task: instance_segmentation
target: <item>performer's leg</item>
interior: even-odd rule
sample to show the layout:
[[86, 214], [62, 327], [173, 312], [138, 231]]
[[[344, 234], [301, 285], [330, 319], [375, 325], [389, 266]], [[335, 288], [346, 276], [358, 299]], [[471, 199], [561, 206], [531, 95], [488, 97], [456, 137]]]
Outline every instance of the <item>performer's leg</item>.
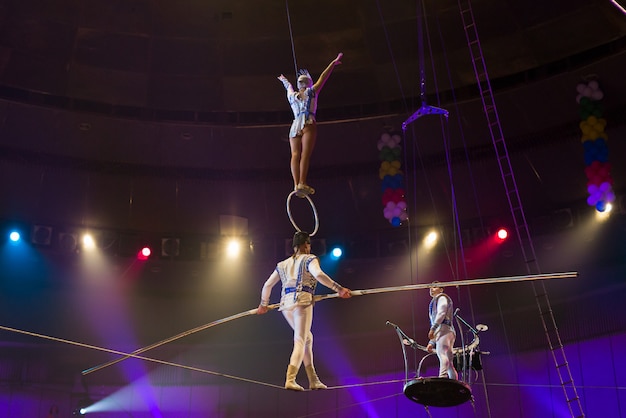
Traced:
[[305, 339], [304, 347], [304, 351], [303, 362], [305, 366], [308, 366], [313, 364], [313, 335], [310, 329]]
[[306, 330], [305, 334], [304, 345], [304, 351], [303, 362], [305, 367], [313, 365], [313, 335], [311, 331], [312, 324], [313, 318], [313, 305], [309, 305], [306, 309], [303, 309], [302, 313], [304, 328]]
[[[282, 311], [285, 318], [294, 332], [294, 339], [293, 348], [286, 374], [285, 389], [300, 391], [304, 389], [296, 382], [296, 376], [305, 356], [307, 335], [310, 334], [310, 329], [312, 321], [312, 313], [313, 305], [306, 307], [296, 307], [294, 310]], [[307, 360], [311, 360], [310, 356]], [[309, 373], [307, 369], [307, 377]]]
[[448, 359], [448, 375], [450, 379], [453, 379], [458, 380], [458, 374], [454, 366], [454, 364], [453, 357], [454, 359], [453, 349], [456, 337], [456, 333], [451, 333], [449, 344]]
[[[304, 350], [303, 361], [309, 384], [309, 389], [316, 390], [323, 389], [327, 389], [327, 387], [319, 378], [315, 369], [313, 359], [313, 335], [310, 330], [313, 317], [313, 307], [312, 305], [302, 310], [302, 323], [305, 324], [304, 329], [307, 330], [304, 342]], [[293, 316], [296, 317], [297, 313]]]
[[[296, 307], [295, 309], [287, 311], [282, 311], [284, 316], [294, 332], [294, 344], [292, 353], [290, 359], [290, 364], [299, 368], [304, 360], [305, 356], [307, 356], [307, 362], [312, 362], [312, 335], [310, 330], [312, 323], [313, 304], [305, 307]], [[309, 343], [307, 348], [307, 342]]]
[[[299, 182], [306, 185], [311, 156], [316, 143], [317, 131], [317, 126], [314, 124], [310, 124], [305, 126], [303, 130], [302, 141], [302, 151], [300, 161]], [[310, 188], [309, 193], [314, 193], [314, 189]]]
[[458, 379], [458, 376], [453, 364], [453, 357], [452, 350], [455, 339], [455, 335], [453, 332], [444, 329], [438, 334], [436, 342], [436, 352], [440, 362], [439, 377], [447, 377], [451, 379]]
[[293, 179], [294, 183], [294, 190], [296, 190], [298, 185], [301, 181], [300, 173], [300, 169], [302, 150], [302, 142], [301, 137], [294, 137], [289, 139], [291, 150], [291, 157], [290, 166]]

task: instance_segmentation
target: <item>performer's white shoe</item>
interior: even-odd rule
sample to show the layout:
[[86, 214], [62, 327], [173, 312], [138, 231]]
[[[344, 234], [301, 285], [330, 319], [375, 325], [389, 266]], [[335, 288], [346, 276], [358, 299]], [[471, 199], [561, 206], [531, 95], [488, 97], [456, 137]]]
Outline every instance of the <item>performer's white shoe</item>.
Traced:
[[285, 389], [299, 391], [304, 391], [304, 388], [298, 384], [295, 380], [299, 369], [298, 367], [292, 365], [288, 365], [286, 374]]
[[296, 195], [299, 197], [304, 197], [307, 195], [311, 195], [315, 193], [315, 189], [303, 183], [299, 183], [296, 187]]
[[323, 389], [327, 389], [327, 386], [323, 383], [320, 380], [313, 365], [308, 365], [310, 366], [305, 366], [305, 370], [309, 381], [309, 389], [314, 390]]

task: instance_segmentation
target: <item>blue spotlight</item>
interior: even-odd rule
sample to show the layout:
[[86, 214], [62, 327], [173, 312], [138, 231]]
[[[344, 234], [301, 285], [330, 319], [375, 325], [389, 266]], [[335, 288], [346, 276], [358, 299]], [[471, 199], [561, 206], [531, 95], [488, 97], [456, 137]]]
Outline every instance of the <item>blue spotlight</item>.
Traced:
[[334, 247], [331, 252], [331, 254], [332, 258], [336, 260], [337, 259], [341, 258], [341, 257], [343, 253], [342, 249], [339, 247]]
[[21, 237], [19, 232], [17, 231], [11, 231], [9, 235], [9, 240], [10, 238], [11, 242], [17, 242], [19, 241]]

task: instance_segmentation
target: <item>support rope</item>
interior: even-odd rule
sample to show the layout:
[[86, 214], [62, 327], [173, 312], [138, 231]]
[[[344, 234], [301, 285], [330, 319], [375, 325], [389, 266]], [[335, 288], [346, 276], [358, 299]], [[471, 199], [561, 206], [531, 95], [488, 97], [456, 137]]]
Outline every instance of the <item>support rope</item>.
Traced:
[[292, 30], [291, 18], [290, 13], [288, 2], [288, 0], [286, 0], [285, 5], [286, 3], [286, 10], [288, 23], [290, 38], [291, 44], [292, 54], [294, 65], [294, 72], [295, 73], [297, 78], [298, 70], [296, 57], [294, 41]]
[[[471, 285], [540, 280], [567, 278], [572, 278], [577, 277], [578, 272], [565, 272], [563, 273], [554, 273], [520, 276], [515, 276], [461, 280], [435, 284], [415, 284], [399, 286], [356, 290], [351, 291], [352, 296], [360, 296], [364, 295], [425, 289], [435, 286], [440, 287], [463, 286]], [[90, 368], [82, 371], [82, 375], [86, 375], [109, 366], [115, 364], [128, 358], [142, 358], [137, 355], [182, 338], [217, 325], [226, 323], [241, 318], [257, 314], [257, 309], [255, 308], [243, 312], [220, 319], [197, 327], [136, 350], [129, 354], [122, 353], [123, 357]], [[317, 295], [313, 298], [315, 302], [339, 297], [338, 293]], [[279, 308], [280, 304], [274, 304], [267, 306], [271, 310]]]
[[[115, 354], [122, 355], [126, 358], [134, 358], [159, 364], [212, 375], [245, 382], [280, 389], [286, 389], [282, 386], [223, 373], [163, 360], [147, 357], [112, 349], [97, 346], [33, 332], [0, 325], [0, 330], [16, 333], [47, 340], [99, 351]], [[391, 384], [395, 384], [403, 381], [395, 378], [395, 380], [389, 380], [346, 385], [329, 386], [327, 390], [347, 389], [355, 387], [360, 387]]]

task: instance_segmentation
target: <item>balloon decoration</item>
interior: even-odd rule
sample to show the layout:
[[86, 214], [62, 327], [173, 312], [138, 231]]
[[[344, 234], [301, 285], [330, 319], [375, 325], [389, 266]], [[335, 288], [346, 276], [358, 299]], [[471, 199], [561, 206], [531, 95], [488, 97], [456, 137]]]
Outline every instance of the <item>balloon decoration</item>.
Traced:
[[580, 106], [579, 110], [581, 119], [580, 126], [582, 133], [581, 140], [584, 150], [585, 173], [588, 179], [587, 186], [588, 194], [587, 203], [595, 208], [600, 212], [604, 212], [608, 203], [614, 202], [615, 196], [612, 188], [613, 180], [610, 173], [611, 165], [608, 160], [607, 135], [605, 131], [606, 121], [602, 116], [601, 100], [603, 99], [603, 93], [600, 89], [597, 81], [593, 80], [586, 83], [578, 83], [577, 88], [578, 93], [576, 100]]
[[383, 133], [377, 144], [379, 152], [379, 157], [382, 162], [379, 171], [379, 177], [382, 181], [382, 200], [384, 217], [395, 227], [399, 226], [408, 219], [407, 210], [407, 205], [404, 199], [405, 194], [403, 176], [400, 159], [402, 150], [399, 144], [401, 140], [400, 134], [394, 133]]

